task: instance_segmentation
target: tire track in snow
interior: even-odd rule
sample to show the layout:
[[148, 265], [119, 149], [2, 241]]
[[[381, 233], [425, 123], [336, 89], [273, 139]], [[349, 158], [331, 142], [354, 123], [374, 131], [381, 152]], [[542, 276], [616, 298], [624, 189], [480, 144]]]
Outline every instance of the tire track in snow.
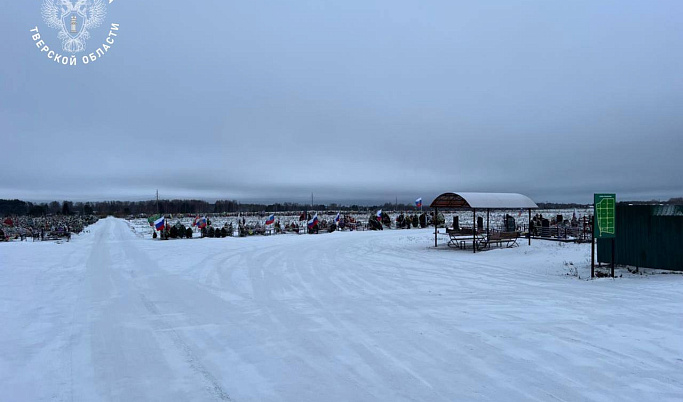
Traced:
[[[180, 333], [172, 326], [161, 312], [156, 304], [147, 297], [135, 280], [132, 280], [131, 283], [138, 293], [140, 299], [145, 308], [154, 318], [151, 322], [159, 334], [162, 333], [169, 337], [173, 344], [182, 354], [186, 362], [191, 368], [196, 373], [206, 382], [206, 389], [212, 396], [218, 400], [227, 401], [232, 401], [231, 397], [222, 387], [216, 378], [201, 362], [201, 361]], [[158, 264], [154, 261], [148, 258], [147, 255], [136, 247], [133, 239], [127, 236], [121, 238], [125, 245], [123, 248], [126, 259], [131, 260], [136, 262], [128, 265], [137, 267], [142, 266], [147, 267], [154, 272], [160, 272]], [[123, 233], [118, 232], [121, 237]]]
[[221, 386], [217, 380], [201, 362], [180, 334], [170, 325], [165, 320], [156, 305], [141, 292], [139, 295], [142, 302], [147, 310], [156, 317], [155, 322], [157, 329], [161, 330], [170, 337], [176, 347], [182, 351], [187, 362], [194, 371], [202, 376], [208, 384], [208, 389], [217, 399], [227, 401], [233, 401]]
[[[232, 400], [216, 378], [202, 363], [189, 344], [172, 324], [168, 315], [162, 314], [158, 306], [148, 297], [147, 293], [159, 291], [162, 297], [176, 296], [164, 290], [163, 283], [156, 280], [166, 277], [156, 263], [136, 246], [137, 239], [120, 220], [105, 219], [106, 226], [98, 233], [87, 263], [86, 278], [87, 307], [84, 316], [94, 316], [95, 321], [85, 319], [85, 328], [91, 327], [81, 335], [80, 348], [92, 349], [92, 356], [81, 357], [79, 364], [85, 368], [95, 368], [101, 389], [91, 391], [92, 396], [83, 398], [116, 399], [122, 398], [143, 400], [165, 394], [167, 400], [185, 400], [202, 388], [208, 393], [203, 398], [225, 401]], [[169, 384], [180, 376], [186, 384], [180, 388], [168, 387], [161, 393], [155, 385]], [[177, 284], [177, 278], [168, 284]]]

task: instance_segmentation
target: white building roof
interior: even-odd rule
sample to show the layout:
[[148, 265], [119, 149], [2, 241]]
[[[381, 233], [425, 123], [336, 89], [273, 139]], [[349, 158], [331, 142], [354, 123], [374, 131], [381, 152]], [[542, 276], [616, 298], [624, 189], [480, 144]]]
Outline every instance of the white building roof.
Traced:
[[516, 193], [487, 193], [465, 192], [456, 193], [452, 192], [448, 192], [440, 195], [431, 203], [430, 207], [443, 208], [463, 208], [486, 209], [535, 209], [539, 207], [529, 197]]

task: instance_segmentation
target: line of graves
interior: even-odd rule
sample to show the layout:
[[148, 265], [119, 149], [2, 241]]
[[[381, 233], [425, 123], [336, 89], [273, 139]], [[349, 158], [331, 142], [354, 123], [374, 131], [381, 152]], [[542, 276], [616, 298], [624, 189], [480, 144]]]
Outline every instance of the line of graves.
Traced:
[[95, 223], [99, 218], [93, 215], [80, 215], [76, 216], [62, 215], [55, 216], [43, 216], [39, 217], [27, 216], [11, 216], [4, 218], [0, 227], [0, 241], [26, 241], [30, 239], [33, 241], [64, 240], [69, 241], [72, 234], [79, 234], [88, 226]]
[[[191, 238], [199, 237], [204, 238], [243, 237], [257, 235], [292, 234], [309, 234], [330, 233], [336, 231], [354, 231], [421, 228], [425, 228], [432, 224], [434, 218], [432, 213], [411, 214], [401, 213], [395, 213], [393, 220], [389, 213], [383, 212], [377, 214], [371, 213], [366, 218], [358, 214], [345, 214], [318, 220], [317, 214], [308, 213], [301, 213], [298, 218], [294, 215], [288, 214], [279, 214], [272, 224], [264, 224], [265, 216], [229, 217], [217, 215], [200, 218], [195, 217], [193, 222], [188, 225], [182, 222], [184, 219], [187, 223], [188, 216], [172, 217], [165, 218], [166, 222], [175, 220], [174, 224], [164, 223], [163, 228], [156, 230], [154, 222], [159, 219], [160, 215], [151, 216], [146, 219], [153, 230], [152, 237], [160, 240]], [[443, 215], [439, 213], [439, 223], [444, 224]], [[129, 220], [136, 219], [129, 216]]]
[[559, 214], [549, 218], [543, 217], [543, 214], [536, 214], [532, 219], [528, 226], [524, 225], [524, 230], [531, 234], [533, 238], [583, 242], [586, 241], [591, 241], [592, 235], [593, 218], [590, 216], [577, 217], [573, 214], [572, 218], [568, 219]]
[[[540, 212], [532, 217], [530, 223], [526, 223], [518, 224], [514, 216], [507, 214], [503, 217], [502, 224], [493, 225], [491, 231], [496, 232], [509, 233], [516, 232], [519, 234], [530, 235], [534, 238], [538, 239], [582, 242], [591, 240], [592, 230], [592, 216], [577, 217], [574, 213], [571, 218], [566, 218], [561, 214], [557, 214], [549, 218], [544, 217]], [[486, 227], [483, 216], [477, 216], [476, 223], [476, 232], [481, 233], [485, 231]], [[461, 231], [458, 215], [454, 215], [453, 218], [452, 230]], [[463, 229], [471, 235], [472, 231], [471, 226]]]
[[[194, 232], [198, 232], [199, 237], [218, 238], [239, 236], [266, 235], [294, 233], [298, 234], [343, 231], [425, 228], [434, 224], [434, 213], [408, 213], [391, 211], [364, 215], [350, 213], [342, 215], [337, 219], [328, 217], [310, 224], [312, 218], [311, 214], [301, 214], [298, 218], [289, 214], [279, 214], [278, 219], [271, 225], [264, 224], [261, 216], [255, 214], [235, 218], [228, 222], [214, 224], [209, 217], [206, 225], [200, 228], [193, 225], [185, 225], [179, 221], [172, 225], [166, 225], [163, 231], [154, 231], [153, 237], [164, 239], [178, 239], [195, 237]], [[0, 241], [53, 240], [69, 240], [72, 233], [81, 233], [87, 226], [96, 222], [99, 218], [93, 215], [64, 216], [63, 215], [38, 217], [24, 216], [12, 216], [4, 218], [0, 230]], [[524, 233], [530, 233], [533, 238], [582, 241], [589, 241], [592, 231], [592, 216], [564, 218], [561, 214], [546, 218], [540, 213], [532, 217], [530, 224], [517, 224], [514, 217], [506, 214], [497, 230], [509, 232], [516, 231]], [[477, 229], [485, 228], [483, 216], [477, 216]], [[445, 227], [444, 214], [438, 213], [437, 224]], [[453, 227], [459, 227], [458, 214], [453, 214]]]

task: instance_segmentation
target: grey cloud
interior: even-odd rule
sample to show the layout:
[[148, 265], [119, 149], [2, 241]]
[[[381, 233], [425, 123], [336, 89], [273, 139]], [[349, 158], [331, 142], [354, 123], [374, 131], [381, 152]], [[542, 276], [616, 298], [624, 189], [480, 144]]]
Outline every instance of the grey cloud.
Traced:
[[683, 3], [672, 1], [602, 3], [598, 2], [549, 3], [544, 1], [435, 2], [353, 1], [309, 4], [302, 2], [220, 2], [207, 7], [179, 8], [173, 0], [161, 8], [154, 4], [117, 2], [109, 14], [123, 25], [115, 48], [95, 64], [73, 68], [59, 67], [35, 50], [27, 30], [37, 23], [49, 42], [58, 43], [41, 21], [39, 5], [11, 3], [0, 21], [12, 34], [0, 47], [5, 60], [0, 66], [0, 129], [4, 157], [0, 158], [0, 197], [35, 199], [134, 199], [150, 197], [157, 188], [169, 197], [305, 201], [312, 191], [321, 200], [409, 201], [421, 195], [426, 200], [444, 191], [523, 191], [538, 201], [590, 201], [593, 192], [610, 190], [636, 199], [667, 198], [683, 195], [679, 158], [683, 150], [683, 80], [679, 72], [683, 59]]

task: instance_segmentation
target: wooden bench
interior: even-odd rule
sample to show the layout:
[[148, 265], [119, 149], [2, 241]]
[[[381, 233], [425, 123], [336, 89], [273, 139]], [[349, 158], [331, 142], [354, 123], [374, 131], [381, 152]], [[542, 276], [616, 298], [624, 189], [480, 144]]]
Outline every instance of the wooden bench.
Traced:
[[492, 244], [497, 244], [500, 248], [504, 245], [508, 248], [518, 246], [517, 240], [520, 236], [520, 232], [497, 232], [489, 234], [489, 238], [485, 240], [485, 247], [488, 247]]
[[473, 236], [471, 229], [467, 230], [455, 230], [447, 228], [446, 231], [449, 237], [449, 242], [448, 240], [447, 246], [452, 247], [463, 249], [467, 248], [471, 244], [475, 243], [477, 248], [480, 249], [485, 242], [485, 238], [480, 235]]

